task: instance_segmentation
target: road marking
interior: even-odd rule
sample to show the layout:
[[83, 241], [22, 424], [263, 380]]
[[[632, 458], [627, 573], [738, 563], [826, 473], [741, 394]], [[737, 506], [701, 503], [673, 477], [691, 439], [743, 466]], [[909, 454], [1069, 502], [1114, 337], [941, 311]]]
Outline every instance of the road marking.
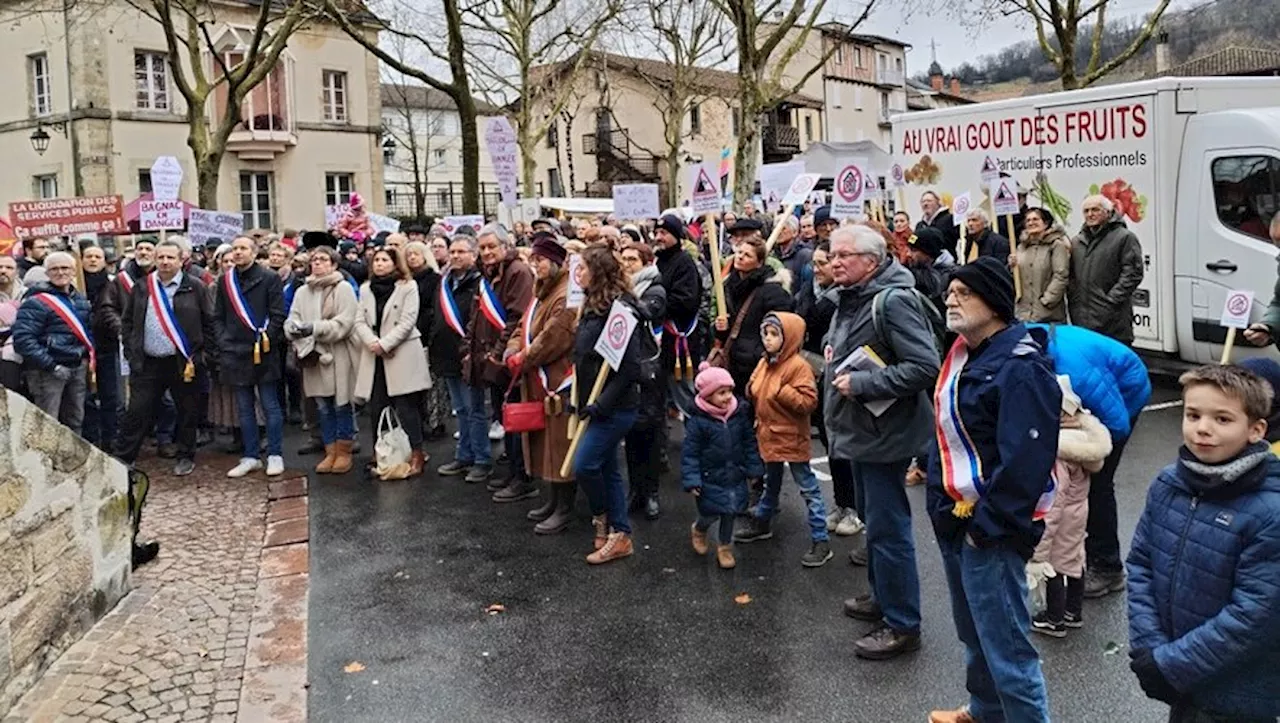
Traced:
[[1179, 407], [1183, 404], [1182, 400], [1175, 400], [1166, 402], [1148, 405], [1144, 407], [1142, 411], [1146, 412], [1151, 411], [1159, 411]]
[[829, 461], [827, 456], [811, 459], [811, 469], [818, 480], [825, 482], [831, 481], [832, 478], [829, 472], [825, 472], [816, 468], [816, 466], [820, 464], [829, 466]]

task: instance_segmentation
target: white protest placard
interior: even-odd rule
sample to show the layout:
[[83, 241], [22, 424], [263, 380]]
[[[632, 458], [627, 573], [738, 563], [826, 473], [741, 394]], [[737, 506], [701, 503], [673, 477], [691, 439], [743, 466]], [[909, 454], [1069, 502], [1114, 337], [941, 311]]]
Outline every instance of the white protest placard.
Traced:
[[211, 239], [218, 239], [224, 242], [229, 243], [244, 232], [243, 216], [239, 213], [225, 212], [197, 209], [191, 209], [189, 219], [188, 236], [193, 246], [203, 245]]
[[999, 165], [994, 156], [990, 155], [985, 155], [980, 171], [981, 180], [985, 184], [990, 184], [1000, 177]]
[[861, 219], [864, 215], [863, 203], [865, 195], [865, 174], [863, 170], [865, 163], [863, 159], [847, 161], [836, 175], [832, 194], [831, 215], [836, 218], [848, 218]]
[[517, 141], [515, 132], [506, 116], [498, 116], [489, 119], [486, 124], [485, 133], [486, 146], [498, 181], [501, 201], [503, 205], [510, 207], [517, 206]]
[[183, 169], [175, 156], [159, 156], [150, 169], [150, 177], [153, 199], [159, 201], [172, 201], [178, 198], [183, 175]]
[[1254, 296], [1254, 292], [1249, 290], [1233, 290], [1228, 293], [1225, 300], [1220, 322], [1223, 327], [1245, 329], [1250, 325], [1250, 314]]
[[759, 175], [762, 203], [766, 212], [776, 212], [797, 176], [805, 173], [805, 166], [803, 161], [791, 161], [782, 163], [765, 164], [760, 167]]
[[803, 203], [809, 196], [820, 179], [820, 174], [814, 173], [803, 173], [795, 177], [782, 200], [782, 204], [786, 209]]
[[390, 233], [398, 233], [402, 224], [399, 220], [386, 216], [369, 212], [366, 214], [376, 232], [386, 231]]
[[1021, 210], [1015, 191], [1014, 181], [1010, 178], [998, 178], [990, 184], [993, 216], [1016, 215]]
[[568, 259], [569, 286], [567, 294], [566, 305], [567, 308], [580, 308], [583, 304], [585, 300], [585, 290], [578, 282], [576, 276], [576, 269], [582, 262], [580, 254], [571, 254]]
[[335, 205], [325, 205], [325, 219], [326, 229], [333, 229], [343, 217], [347, 214], [350, 209], [350, 204], [339, 204]]
[[170, 200], [164, 201], [152, 200], [148, 201], [144, 200], [139, 203], [139, 221], [141, 231], [182, 229], [185, 223], [184, 204], [178, 200]]
[[905, 173], [902, 164], [894, 162], [890, 169], [889, 178], [891, 187], [895, 189], [904, 187], [906, 185], [905, 178]]
[[618, 219], [627, 220], [639, 220], [657, 218], [659, 213], [659, 189], [658, 184], [615, 184], [612, 189], [613, 193], [614, 214]]
[[612, 306], [604, 327], [594, 349], [616, 373], [620, 366], [631, 336], [637, 324], [637, 319], [628, 306], [616, 299]]
[[447, 216], [442, 219], [441, 223], [447, 233], [452, 236], [463, 226], [471, 226], [477, 233], [484, 225], [484, 217], [481, 215], [463, 215], [459, 216]]
[[721, 208], [719, 177], [711, 163], [703, 163], [690, 166], [687, 171], [690, 180], [689, 184], [692, 210], [695, 215], [715, 214], [720, 212]]
[[972, 208], [972, 202], [970, 192], [965, 192], [954, 197], [952, 201], [951, 209], [953, 217], [957, 226], [963, 223], [968, 213]]

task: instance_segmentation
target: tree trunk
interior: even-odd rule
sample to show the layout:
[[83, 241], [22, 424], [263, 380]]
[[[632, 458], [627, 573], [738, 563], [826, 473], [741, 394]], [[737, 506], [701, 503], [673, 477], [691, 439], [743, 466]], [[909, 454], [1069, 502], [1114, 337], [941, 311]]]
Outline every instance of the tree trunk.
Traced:
[[[538, 139], [530, 137], [525, 125], [517, 129], [517, 145], [520, 153], [521, 171], [521, 185], [525, 192], [525, 197], [530, 198], [537, 196], [534, 192], [536, 180], [536, 161], [535, 152]], [[548, 193], [553, 193], [555, 189], [548, 189]]]
[[468, 214], [480, 213], [479, 166], [479, 151], [475, 101], [471, 94], [465, 52], [461, 15], [457, 0], [444, 0], [443, 6], [446, 17], [446, 28], [448, 39], [448, 55], [454, 92], [453, 96], [459, 115], [462, 140], [463, 189], [463, 213]]
[[679, 160], [679, 147], [668, 146], [664, 160], [667, 170], [667, 198], [666, 207], [675, 208], [680, 206], [680, 191], [679, 186], [681, 166]]
[[757, 158], [756, 149], [758, 144], [761, 123], [760, 114], [751, 103], [752, 108], [743, 107], [741, 123], [741, 132], [738, 138], [734, 172], [734, 206], [740, 209], [753, 195], [757, 166]]
[[565, 120], [565, 131], [564, 135], [566, 142], [564, 145], [565, 155], [568, 168], [568, 197], [574, 197], [574, 190], [576, 187], [576, 179], [575, 162], [572, 143], [573, 133], [573, 116], [566, 112], [561, 113]]
[[221, 163], [224, 151], [220, 149], [211, 149], [204, 154], [196, 157], [197, 185], [197, 199], [199, 208], [209, 210], [218, 210], [218, 204], [217, 197]]
[[1072, 90], [1080, 87], [1077, 71], [1076, 49], [1077, 37], [1075, 26], [1065, 28], [1058, 36], [1060, 47], [1060, 65], [1061, 83], [1064, 90]]

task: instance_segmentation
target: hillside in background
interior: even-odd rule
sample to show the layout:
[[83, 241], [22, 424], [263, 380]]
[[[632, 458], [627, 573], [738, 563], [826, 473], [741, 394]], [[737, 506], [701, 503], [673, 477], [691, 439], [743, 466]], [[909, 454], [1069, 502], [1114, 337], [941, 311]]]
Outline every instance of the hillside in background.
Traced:
[[[1171, 67], [1232, 46], [1280, 50], [1280, 2], [1260, 2], [1256, 0], [1211, 0], [1181, 12], [1165, 14], [1161, 25], [1169, 37]], [[1031, 39], [1010, 45], [995, 53], [944, 71], [949, 76], [958, 78], [969, 96], [982, 99], [1059, 89], [1058, 73], [1035, 40]], [[1102, 55], [1107, 59], [1117, 55], [1138, 35], [1142, 17], [1109, 19], [1104, 31]], [[1154, 37], [1135, 57], [1101, 82], [1113, 83], [1155, 76], [1155, 42]], [[1086, 66], [1093, 35], [1093, 27], [1081, 28], [1076, 67]]]

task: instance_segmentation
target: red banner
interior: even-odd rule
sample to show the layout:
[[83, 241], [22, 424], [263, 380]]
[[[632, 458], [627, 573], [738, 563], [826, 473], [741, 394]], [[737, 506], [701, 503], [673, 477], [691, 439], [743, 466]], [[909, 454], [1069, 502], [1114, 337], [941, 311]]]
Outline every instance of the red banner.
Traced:
[[9, 204], [9, 214], [14, 233], [18, 239], [49, 237], [85, 233], [114, 234], [127, 232], [123, 214], [124, 204], [120, 195], [90, 197], [48, 199], [17, 202]]

